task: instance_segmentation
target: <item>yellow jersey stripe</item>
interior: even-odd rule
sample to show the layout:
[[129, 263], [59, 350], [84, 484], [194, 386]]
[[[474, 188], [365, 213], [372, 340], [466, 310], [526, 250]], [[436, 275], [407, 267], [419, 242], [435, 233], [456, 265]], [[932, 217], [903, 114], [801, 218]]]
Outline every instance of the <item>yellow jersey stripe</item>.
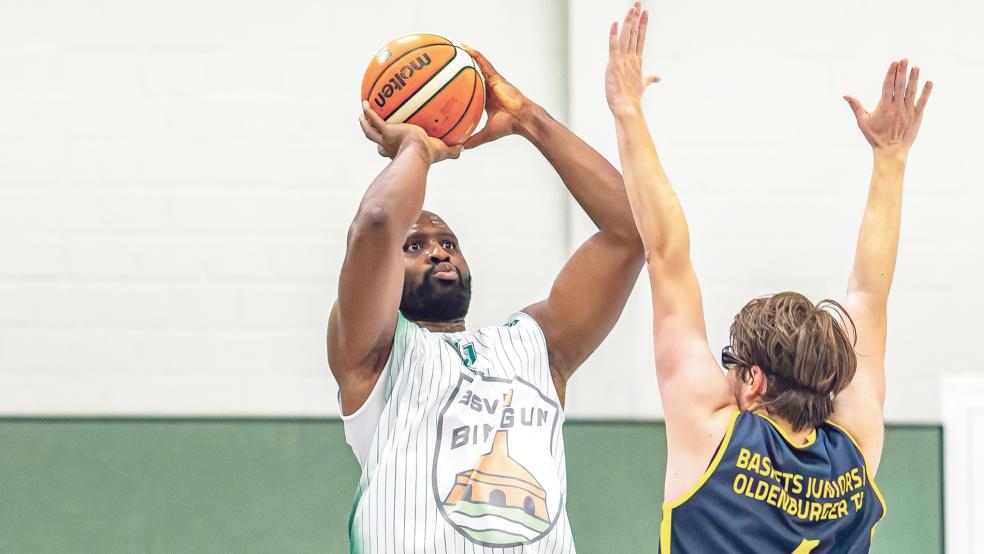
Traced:
[[887, 514], [887, 505], [878, 487], [874, 478], [868, 470], [868, 462], [864, 451], [850, 432], [840, 425], [828, 419], [827, 423], [840, 430], [848, 437], [858, 450], [861, 455], [865, 465], [865, 474], [877, 498], [882, 506], [883, 512], [878, 521], [872, 526], [871, 535], [871, 541], [873, 542], [874, 534], [878, 524], [883, 520]]
[[712, 475], [718, 466], [729, 444], [740, 410], [735, 410], [731, 415], [723, 438], [717, 450], [713, 459], [697, 483], [686, 493], [672, 502], [663, 502], [663, 518], [660, 533], [660, 547], [663, 552], [669, 554], [671, 547], [672, 510], [681, 505], [694, 495]]

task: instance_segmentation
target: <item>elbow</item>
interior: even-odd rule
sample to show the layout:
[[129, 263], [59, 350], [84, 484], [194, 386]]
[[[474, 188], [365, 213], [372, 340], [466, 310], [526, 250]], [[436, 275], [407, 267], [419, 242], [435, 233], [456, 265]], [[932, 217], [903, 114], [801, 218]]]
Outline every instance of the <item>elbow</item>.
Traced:
[[859, 275], [855, 272], [850, 277], [847, 289], [847, 294], [849, 298], [863, 299], [866, 304], [887, 304], [887, 300], [891, 289], [891, 282], [890, 278], [886, 278], [884, 274], [876, 275]]
[[674, 266], [676, 257], [671, 255], [668, 255], [666, 251], [656, 249], [646, 248], [645, 253], [645, 265], [651, 269], [656, 268], [666, 269], [665, 268]]
[[392, 214], [384, 207], [378, 205], [362, 206], [349, 228], [348, 237], [348, 242], [350, 243], [359, 238], [365, 236], [377, 236], [392, 228]]
[[376, 204], [361, 207], [353, 222], [353, 227], [380, 228], [385, 227], [392, 217], [387, 208]]
[[671, 266], [683, 263], [689, 263], [690, 257], [690, 252], [689, 241], [681, 241], [663, 240], [661, 241], [646, 241], [645, 246], [645, 261], [647, 265], [658, 265]]
[[636, 228], [633, 225], [631, 228], [621, 229], [611, 231], [614, 241], [621, 247], [632, 251], [637, 257], [642, 257], [646, 251], [645, 246]]
[[862, 307], [866, 312], [881, 313], [887, 313], [889, 291], [886, 289], [855, 287], [848, 287], [846, 302], [848, 306], [855, 307]]

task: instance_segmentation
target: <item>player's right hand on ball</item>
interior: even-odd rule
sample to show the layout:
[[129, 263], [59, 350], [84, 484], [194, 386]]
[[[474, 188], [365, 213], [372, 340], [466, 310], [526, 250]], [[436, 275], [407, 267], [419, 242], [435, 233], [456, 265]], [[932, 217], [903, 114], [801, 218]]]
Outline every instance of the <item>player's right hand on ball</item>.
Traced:
[[661, 80], [655, 75], [642, 75], [642, 59], [648, 22], [648, 12], [642, 9], [641, 2], [636, 1], [628, 11], [620, 30], [617, 21], [611, 25], [609, 39], [609, 60], [606, 68], [605, 83], [608, 104], [613, 113], [634, 112], [641, 112], [641, 97], [646, 87]]
[[428, 136], [421, 127], [410, 124], [388, 124], [375, 112], [371, 109], [368, 102], [363, 101], [362, 107], [363, 111], [359, 119], [360, 125], [366, 137], [377, 145], [377, 149], [380, 155], [391, 159], [407, 148], [420, 148], [429, 163], [435, 163], [447, 159], [457, 159], [463, 149], [462, 145], [448, 146], [441, 140]]

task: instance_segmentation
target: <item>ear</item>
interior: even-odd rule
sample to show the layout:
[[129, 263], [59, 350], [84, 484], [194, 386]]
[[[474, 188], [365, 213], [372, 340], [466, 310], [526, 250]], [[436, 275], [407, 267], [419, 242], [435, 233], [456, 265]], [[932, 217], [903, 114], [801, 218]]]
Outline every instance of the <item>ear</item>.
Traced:
[[759, 366], [754, 365], [749, 368], [747, 375], [747, 382], [749, 386], [749, 395], [751, 399], [757, 400], [764, 396], [767, 390], [767, 381], [766, 376]]

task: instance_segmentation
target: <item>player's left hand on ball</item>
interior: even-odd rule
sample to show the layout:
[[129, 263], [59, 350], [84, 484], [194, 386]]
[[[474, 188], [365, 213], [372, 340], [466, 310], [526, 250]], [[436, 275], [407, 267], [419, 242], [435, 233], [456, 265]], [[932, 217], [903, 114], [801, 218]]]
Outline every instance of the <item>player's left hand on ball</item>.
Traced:
[[642, 75], [642, 60], [649, 17], [648, 11], [642, 9], [641, 2], [636, 1], [627, 13], [620, 30], [617, 22], [612, 23], [609, 36], [609, 59], [606, 69], [605, 82], [608, 104], [613, 113], [641, 110], [641, 98], [644, 91], [649, 85], [660, 81], [659, 77], [653, 74]]
[[360, 116], [359, 123], [366, 137], [377, 145], [377, 151], [382, 157], [394, 158], [403, 148], [414, 145], [422, 146], [431, 164], [447, 159], [455, 159], [459, 157], [463, 147], [459, 145], [449, 146], [439, 139], [428, 136], [422, 128], [416, 125], [404, 123], [396, 124], [388, 124], [375, 112], [371, 108], [367, 102], [363, 101], [363, 112]]
[[469, 149], [517, 132], [519, 128], [520, 119], [531, 106], [531, 102], [514, 86], [502, 77], [482, 53], [467, 46], [462, 47], [475, 59], [483, 75], [486, 85], [486, 108], [487, 118], [485, 126], [465, 141], [464, 148]]

